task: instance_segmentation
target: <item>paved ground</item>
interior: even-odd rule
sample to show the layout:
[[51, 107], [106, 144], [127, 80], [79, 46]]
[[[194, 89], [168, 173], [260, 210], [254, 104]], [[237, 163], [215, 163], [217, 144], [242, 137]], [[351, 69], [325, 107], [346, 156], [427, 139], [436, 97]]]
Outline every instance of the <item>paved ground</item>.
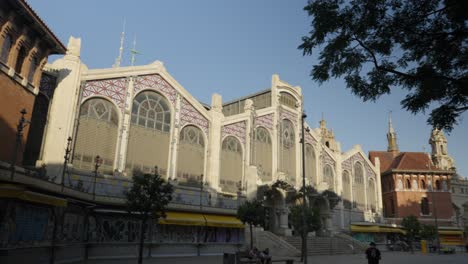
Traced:
[[[459, 253], [452, 255], [441, 255], [431, 254], [423, 255], [419, 253], [412, 254], [406, 253], [383, 252], [381, 264], [395, 264], [393, 263], [402, 264], [464, 264], [468, 263], [468, 254], [464, 253]], [[210, 257], [192, 257], [170, 258], [161, 258], [145, 259], [143, 263], [146, 264], [222, 264], [223, 260], [221, 256], [214, 256]], [[368, 263], [363, 255], [335, 255], [333, 256], [309, 256], [308, 264], [332, 264], [336, 263], [353, 264], [363, 264]], [[137, 260], [100, 260], [98, 261], [89, 261], [85, 264], [136, 264]]]

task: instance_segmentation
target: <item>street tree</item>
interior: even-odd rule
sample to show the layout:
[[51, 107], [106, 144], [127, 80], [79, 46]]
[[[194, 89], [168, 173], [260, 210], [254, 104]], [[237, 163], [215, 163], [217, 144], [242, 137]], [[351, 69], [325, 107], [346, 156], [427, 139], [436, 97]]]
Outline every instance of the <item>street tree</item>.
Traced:
[[135, 173], [133, 177], [133, 184], [129, 190], [125, 193], [126, 197], [126, 205], [129, 213], [138, 217], [141, 221], [139, 248], [138, 263], [142, 264], [143, 247], [146, 229], [148, 220], [153, 220], [157, 222], [159, 218], [164, 218], [166, 215], [167, 206], [172, 199], [173, 187], [170, 183], [168, 183], [160, 176], [156, 166], [155, 174], [149, 174]]
[[[306, 211], [301, 204], [297, 204], [290, 207], [290, 218], [291, 224], [294, 228], [295, 232], [299, 233], [301, 237], [302, 247], [302, 254], [301, 258], [303, 259], [305, 254], [307, 254], [307, 249], [303, 247], [305, 244], [304, 242], [307, 237], [307, 233], [312, 232], [319, 230], [321, 228], [320, 211], [318, 208], [306, 207]], [[303, 218], [305, 214], [305, 221], [306, 225], [304, 226]]]
[[264, 224], [265, 218], [264, 208], [262, 202], [256, 199], [250, 201], [246, 201], [238, 207], [237, 213], [237, 217], [245, 224], [246, 222], [249, 226], [250, 232], [250, 248], [253, 249], [253, 234], [252, 230], [253, 226], [262, 225]]
[[302, 38], [302, 43], [298, 48], [306, 55], [318, 54], [318, 62], [311, 70], [312, 79], [322, 83], [332, 78], [344, 77], [347, 88], [365, 101], [374, 101], [384, 94], [388, 94], [397, 87], [407, 90], [406, 97], [400, 102], [403, 108], [413, 113], [425, 112], [430, 109], [431, 113], [427, 122], [438, 129], [452, 130], [461, 118], [462, 113], [468, 109], [468, 1], [452, 0], [357, 0], [353, 1], [335, 0], [309, 0], [304, 9], [312, 17], [311, 32]]
[[406, 232], [406, 236], [408, 240], [410, 247], [412, 253], [413, 251], [413, 246], [412, 244], [416, 237], [419, 236], [421, 229], [421, 225], [416, 216], [412, 215], [405, 217], [402, 220], [401, 224], [403, 228]]
[[424, 239], [431, 241], [433, 241], [434, 240], [436, 236], [436, 232], [437, 232], [435, 227], [436, 226], [423, 224], [421, 225], [420, 236], [423, 240]]

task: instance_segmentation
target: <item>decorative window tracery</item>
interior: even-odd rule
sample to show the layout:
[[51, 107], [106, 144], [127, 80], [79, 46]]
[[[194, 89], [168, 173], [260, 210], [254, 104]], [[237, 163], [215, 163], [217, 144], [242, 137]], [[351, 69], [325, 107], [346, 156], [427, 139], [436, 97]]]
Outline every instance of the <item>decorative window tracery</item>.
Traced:
[[309, 184], [316, 183], [317, 179], [316, 164], [316, 157], [314, 149], [312, 145], [310, 144], [306, 144], [305, 148], [305, 152], [306, 164], [305, 163], [306, 169], [306, 175], [309, 180]]
[[236, 193], [238, 189], [240, 183], [242, 179], [243, 171], [243, 152], [241, 144], [238, 139], [232, 136], [227, 136], [223, 141], [221, 151], [220, 181], [220, 186], [223, 192]]
[[328, 185], [329, 190], [334, 190], [334, 175], [332, 167], [328, 164], [326, 164], [323, 169], [324, 180]]
[[349, 172], [346, 170], [344, 170], [342, 174], [343, 190], [343, 204], [346, 209], [351, 209], [351, 199], [352, 201], [351, 192], [351, 184]]
[[353, 188], [354, 186], [355, 192], [354, 190], [355, 198], [354, 196], [355, 203], [358, 209], [364, 210], [366, 201], [365, 200], [365, 195], [364, 176], [364, 169], [362, 163], [358, 162], [357, 161], [354, 165], [354, 183]]
[[369, 179], [368, 184], [368, 196], [367, 194], [368, 200], [368, 204], [369, 208], [372, 212], [376, 212], [376, 206], [377, 202], [376, 195], [376, 187], [375, 182], [373, 179]]
[[170, 132], [170, 127], [171, 115], [169, 106], [165, 98], [158, 94], [150, 91], [146, 91], [141, 93], [136, 96], [133, 103], [131, 123], [140, 126], [148, 128], [165, 132]]
[[254, 163], [257, 167], [258, 173], [260, 176], [261, 180], [266, 181], [270, 181], [272, 178], [272, 143], [270, 135], [267, 129], [260, 127], [255, 128], [254, 155]]
[[297, 106], [297, 102], [296, 98], [292, 95], [286, 92], [280, 92], [280, 103], [287, 106], [292, 108], [296, 108]]
[[98, 154], [103, 160], [100, 171], [108, 174], [112, 173], [116, 150], [118, 126], [118, 114], [115, 106], [110, 102], [104, 99], [98, 98], [93, 98], [84, 102], [80, 109], [80, 115], [75, 147], [73, 163], [76, 168], [90, 170], [94, 170], [94, 159]]
[[179, 179], [179, 183], [191, 186], [199, 186], [204, 171], [205, 157], [205, 145], [203, 133], [197, 126], [189, 125], [184, 127], [180, 133], [180, 139], [178, 147], [177, 172], [177, 178]]
[[171, 122], [171, 112], [168, 101], [160, 94], [154, 91], [145, 91], [138, 94], [133, 100], [131, 121], [127, 154], [127, 174], [131, 174], [137, 170], [147, 173], [153, 173], [157, 165], [160, 175], [166, 176], [168, 163]]
[[296, 147], [295, 132], [293, 127], [293, 123], [287, 119], [283, 119], [281, 123], [280, 135], [281, 145], [280, 170], [286, 174], [286, 179], [290, 184], [294, 185], [296, 178], [296, 155], [295, 151]]

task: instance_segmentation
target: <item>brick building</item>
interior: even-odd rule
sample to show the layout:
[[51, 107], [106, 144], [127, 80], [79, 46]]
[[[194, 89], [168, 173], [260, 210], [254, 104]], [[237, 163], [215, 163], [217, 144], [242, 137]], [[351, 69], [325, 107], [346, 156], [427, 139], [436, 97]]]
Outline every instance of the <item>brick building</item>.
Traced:
[[25, 162], [33, 165], [41, 145], [47, 114], [49, 98], [47, 93], [41, 89], [42, 69], [46, 63], [49, 55], [54, 54], [64, 54], [66, 49], [63, 45], [29, 6], [25, 1], [2, 0], [0, 6], [0, 88], [1, 92], [0, 101], [0, 161], [12, 162], [16, 139], [17, 127], [22, 109], [26, 110], [25, 118], [31, 122], [25, 126], [24, 132], [18, 147], [17, 164], [23, 164], [23, 153], [25, 153]]
[[432, 147], [432, 160], [428, 153], [420, 152], [400, 152], [398, 148], [396, 134], [394, 130], [390, 118], [389, 127], [389, 131], [387, 135], [388, 143], [388, 147], [387, 151], [369, 151], [369, 158], [373, 163], [380, 166], [382, 185], [382, 195], [384, 215], [388, 223], [392, 223], [399, 224], [404, 217], [411, 215], [417, 216], [422, 223], [429, 224], [435, 224], [436, 218], [440, 226], [451, 226], [454, 222], [452, 200], [449, 186], [451, 177], [454, 173], [453, 166], [453, 160], [448, 156], [446, 145], [447, 142], [442, 132], [438, 130], [434, 130], [429, 141]]

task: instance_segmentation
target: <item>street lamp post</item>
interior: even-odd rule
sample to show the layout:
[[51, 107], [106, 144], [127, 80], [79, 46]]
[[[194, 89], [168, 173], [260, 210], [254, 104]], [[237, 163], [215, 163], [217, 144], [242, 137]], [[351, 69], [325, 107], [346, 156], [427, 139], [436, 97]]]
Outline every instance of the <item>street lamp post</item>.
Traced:
[[[65, 150], [64, 161], [64, 163], [62, 173], [61, 183], [62, 187], [62, 192], [64, 188], [64, 184], [65, 174], [67, 170], [67, 165], [70, 159], [71, 147], [72, 138], [70, 137], [68, 137], [67, 142], [67, 146]], [[69, 183], [70, 185], [70, 182]]]
[[306, 192], [306, 185], [305, 154], [305, 132], [304, 125], [305, 119], [307, 116], [304, 111], [301, 116], [302, 118], [302, 123], [301, 121], [302, 129], [301, 127], [302, 133], [301, 141], [302, 145], [302, 172], [303, 194], [303, 246], [303, 253], [302, 251], [303, 257], [303, 263], [307, 263], [307, 232], [306, 213], [307, 209]]
[[[434, 216], [434, 220], [436, 232], [436, 242], [437, 252], [440, 253], [440, 240], [439, 235], [438, 220], [436, 206], [435, 194], [433, 193], [435, 192], [434, 188], [433, 183], [431, 183], [431, 193], [433, 209]], [[436, 188], [437, 190], [437, 185]], [[432, 179], [430, 180], [432, 181]]]
[[27, 120], [26, 121], [25, 116], [27, 112], [25, 108], [20, 111], [21, 115], [18, 125], [17, 126], [17, 130], [15, 143], [11, 165], [10, 167], [11, 171], [11, 179], [12, 181], [15, 173], [15, 166], [17, 161], [18, 149], [21, 143], [24, 128], [31, 122]]
[[95, 167], [94, 174], [93, 191], [93, 200], [95, 200], [96, 192], [96, 184], [97, 180], [98, 172], [99, 167], [102, 165], [103, 160], [98, 154], [95, 158]]
[[203, 195], [204, 179], [204, 174], [201, 174], [200, 179], [200, 198], [199, 196], [200, 200], [200, 211], [201, 213], [203, 208], [202, 199]]

